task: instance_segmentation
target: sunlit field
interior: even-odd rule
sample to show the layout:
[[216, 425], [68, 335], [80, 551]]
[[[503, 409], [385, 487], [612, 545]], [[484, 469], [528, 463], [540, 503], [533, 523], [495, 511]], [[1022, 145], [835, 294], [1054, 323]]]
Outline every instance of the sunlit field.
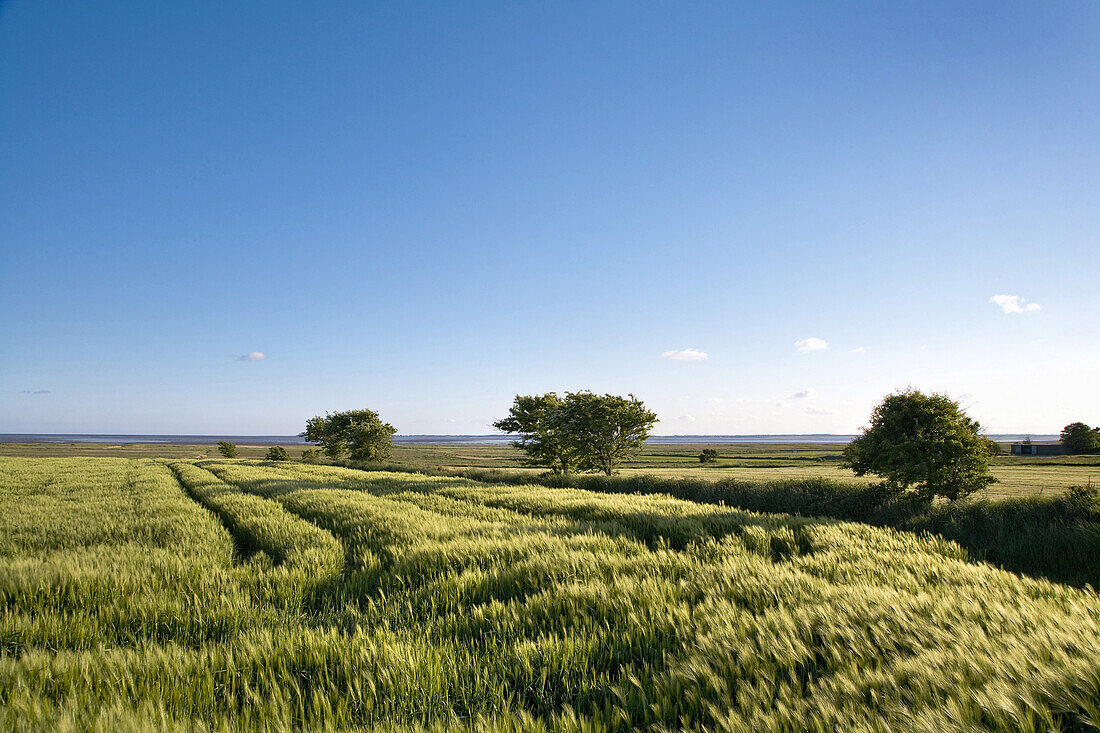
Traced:
[[459, 478], [251, 461], [87, 458], [2, 458], [0, 466], [0, 726], [4, 730], [278, 730], [299, 729], [632, 730], [637, 729], [949, 731], [1095, 730], [1100, 723], [1100, 599], [1095, 592], [1026, 577], [970, 561], [961, 547], [937, 538], [848, 523], [763, 514], [669, 498], [530, 486], [489, 485]]
[[[819, 478], [858, 483], [872, 483], [879, 480], [873, 476], [856, 477], [851, 471], [838, 467], [843, 444], [776, 444], [665, 445], [651, 443], [637, 456], [627, 461], [622, 471], [624, 476], [651, 475], [664, 478], [758, 481]], [[1100, 456], [1062, 456], [1037, 458], [1003, 455], [993, 460], [992, 473], [999, 481], [975, 495], [974, 500], [1059, 495], [1071, 486], [1100, 483]], [[413, 471], [494, 468], [541, 473], [546, 469], [524, 467], [522, 452], [505, 445], [398, 445], [393, 448], [392, 466]], [[219, 457], [215, 445], [72, 443], [0, 443], [0, 456], [42, 457], [97, 456], [141, 458], [205, 459]], [[263, 458], [270, 446], [239, 445], [240, 458]], [[704, 447], [717, 448], [721, 457], [716, 464], [700, 464], [697, 457]], [[299, 457], [305, 445], [286, 446], [292, 457]]]

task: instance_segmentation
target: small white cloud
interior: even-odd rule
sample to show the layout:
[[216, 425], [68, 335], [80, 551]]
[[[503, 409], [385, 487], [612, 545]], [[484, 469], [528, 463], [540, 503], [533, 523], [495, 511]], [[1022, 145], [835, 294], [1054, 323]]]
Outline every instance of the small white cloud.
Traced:
[[828, 343], [822, 339], [814, 337], [809, 337], [795, 342], [795, 345], [798, 350], [802, 352], [824, 350], [828, 348]]
[[777, 400], [774, 404], [775, 407], [782, 408], [786, 408], [790, 406], [786, 401], [781, 400]]
[[851, 353], [865, 353], [867, 352], [867, 348], [865, 347], [858, 347], [851, 350]]
[[816, 393], [814, 389], [810, 388], [806, 388], [798, 391], [794, 393], [789, 397], [792, 399], [805, 399], [813, 397]]
[[711, 397], [707, 399], [709, 400], [708, 401], [714, 404], [721, 404], [724, 402], [724, 398], [720, 397]]
[[266, 354], [262, 352], [254, 351], [238, 357], [238, 361], [243, 361], [256, 362], [264, 360], [267, 358]]
[[1041, 309], [1041, 305], [1034, 303], [1026, 303], [1026, 300], [1020, 296], [1000, 294], [991, 296], [989, 302], [997, 305], [1002, 308], [1003, 312], [1007, 314], [1011, 314], [1037, 311]]
[[693, 415], [689, 414], [684, 414], [679, 416], [678, 420], [682, 422], [689, 423], [695, 423], [696, 419]]
[[692, 348], [687, 348], [680, 350], [671, 350], [661, 353], [662, 358], [681, 361], [700, 361], [708, 358], [708, 353]]
[[803, 412], [813, 415], [830, 415], [835, 414], [834, 411], [824, 408], [808, 406], [808, 407], [803, 408]]
[[30, 395], [42, 395], [51, 394], [51, 390], [22, 390], [21, 394]]

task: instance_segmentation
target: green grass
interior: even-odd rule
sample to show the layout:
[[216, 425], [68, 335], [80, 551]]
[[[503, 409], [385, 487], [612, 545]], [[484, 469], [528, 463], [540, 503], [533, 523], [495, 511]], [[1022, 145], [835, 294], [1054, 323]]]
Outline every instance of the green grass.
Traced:
[[[652, 475], [662, 478], [674, 478], [760, 482], [822, 478], [850, 482], [870, 483], [876, 480], [874, 476], [858, 477], [839, 466], [843, 444], [714, 444], [648, 445], [623, 467], [623, 476]], [[1065, 456], [1043, 457], [1002, 455], [994, 460], [992, 470], [998, 482], [976, 495], [976, 499], [1001, 499], [1060, 494], [1072, 486], [1100, 482], [1100, 456]], [[523, 467], [521, 452], [507, 445], [394, 445], [391, 466], [409, 471], [434, 471], [490, 468], [527, 471], [536, 476], [542, 469]], [[158, 458], [197, 460], [220, 457], [214, 445], [55, 443], [0, 443], [0, 456], [27, 457], [99, 457]], [[240, 458], [262, 459], [270, 446], [239, 445]], [[717, 449], [721, 458], [715, 464], [699, 464], [698, 453], [706, 447]], [[299, 458], [305, 445], [286, 445], [292, 458]]]
[[753, 512], [672, 498], [531, 486], [488, 485], [467, 479], [237, 460], [5, 459], [0, 459], [0, 725], [2, 730], [606, 730], [701, 728], [740, 731], [943, 731], [1096, 730], [1100, 721], [1100, 597], [1094, 592], [1021, 576], [972, 561], [957, 543], [864, 525]]

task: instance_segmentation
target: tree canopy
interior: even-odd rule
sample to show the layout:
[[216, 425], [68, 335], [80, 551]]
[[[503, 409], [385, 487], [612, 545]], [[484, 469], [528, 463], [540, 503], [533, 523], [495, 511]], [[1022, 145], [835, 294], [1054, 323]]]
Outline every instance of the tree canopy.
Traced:
[[966, 415], [957, 403], [944, 394], [927, 394], [911, 389], [887, 395], [871, 414], [871, 424], [844, 449], [844, 464], [860, 476], [871, 473], [881, 476], [900, 491], [911, 491], [927, 501], [939, 495], [955, 501], [996, 481], [989, 472], [992, 442], [982, 436], [980, 424]]
[[306, 441], [320, 444], [326, 455], [336, 460], [346, 453], [352, 461], [371, 462], [383, 460], [389, 457], [392, 447], [392, 437], [396, 432], [396, 428], [382, 421], [377, 413], [371, 410], [363, 409], [333, 413], [311, 418], [306, 422], [306, 430], [299, 435]]
[[554, 391], [543, 395], [516, 396], [508, 416], [493, 423], [493, 427], [504, 432], [519, 434], [519, 440], [511, 443], [526, 453], [528, 457], [525, 461], [528, 465], [547, 466], [556, 473], [569, 473], [576, 468], [578, 450], [563, 427], [563, 401]]
[[554, 472], [565, 473], [572, 471], [600, 471], [612, 475], [625, 459], [641, 446], [658, 417], [634, 396], [597, 395], [583, 390], [560, 397], [553, 392], [542, 395], [516, 396], [508, 417], [494, 423], [496, 429], [521, 435], [513, 444], [527, 452], [527, 464], [549, 466]]
[[1100, 428], [1091, 428], [1083, 422], [1074, 422], [1064, 427], [1060, 434], [1061, 443], [1068, 454], [1079, 454], [1100, 452]]

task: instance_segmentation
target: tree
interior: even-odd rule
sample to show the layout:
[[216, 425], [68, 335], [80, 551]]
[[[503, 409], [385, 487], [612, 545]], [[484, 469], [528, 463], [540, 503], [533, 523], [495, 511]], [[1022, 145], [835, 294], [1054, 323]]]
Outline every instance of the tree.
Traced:
[[912, 490], [919, 498], [930, 501], [937, 495], [954, 501], [996, 481], [989, 473], [990, 449], [978, 422], [967, 416], [957, 403], [944, 394], [926, 394], [910, 389], [886, 396], [871, 414], [871, 425], [845, 448], [843, 464], [861, 476], [869, 472], [883, 477], [900, 492]]
[[590, 392], [576, 392], [560, 397], [555, 393], [527, 396], [516, 395], [508, 417], [494, 423], [496, 429], [520, 435], [520, 440], [512, 443], [527, 453], [528, 465], [543, 465], [558, 473], [598, 470], [610, 475], [615, 472], [622, 461], [642, 445], [657, 417], [633, 396], [596, 395]]
[[698, 457], [700, 462], [703, 463], [717, 462], [719, 455], [717, 450], [713, 449], [703, 449]]
[[493, 427], [504, 432], [519, 434], [520, 440], [511, 442], [513, 446], [522, 449], [529, 457], [524, 461], [527, 465], [548, 466], [555, 473], [567, 474], [575, 468], [577, 448], [571, 441], [562, 423], [563, 400], [555, 393], [551, 392], [543, 395], [516, 396], [507, 417], [493, 423]]
[[1093, 453], [1100, 451], [1100, 428], [1091, 428], [1083, 422], [1075, 422], [1064, 427], [1060, 434], [1060, 440], [1067, 454]]
[[238, 449], [236, 445], [227, 441], [219, 441], [217, 444], [217, 448], [220, 454], [226, 458], [234, 458], [238, 456]]
[[657, 419], [656, 414], [645, 409], [645, 405], [631, 394], [626, 398], [609, 394], [598, 395], [585, 391], [576, 393], [567, 393], [563, 408], [562, 422], [570, 443], [577, 447], [579, 467], [583, 470], [599, 470], [610, 476], [616, 471], [622, 462], [641, 447]]
[[397, 431], [393, 426], [382, 421], [377, 412], [364, 409], [334, 413], [310, 418], [306, 424], [306, 430], [299, 435], [308, 442], [319, 443], [327, 456], [336, 460], [347, 452], [352, 461], [369, 462], [379, 461], [389, 457], [392, 447], [392, 437]]
[[288, 452], [285, 447], [279, 446], [271, 446], [268, 450], [266, 456], [265, 455], [266, 460], [275, 461], [289, 461], [290, 457]]

